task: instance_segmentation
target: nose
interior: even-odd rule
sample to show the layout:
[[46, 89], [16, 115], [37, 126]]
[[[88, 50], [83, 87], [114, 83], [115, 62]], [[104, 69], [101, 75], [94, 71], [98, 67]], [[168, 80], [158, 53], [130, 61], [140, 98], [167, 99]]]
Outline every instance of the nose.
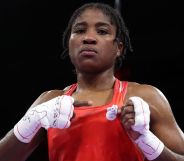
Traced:
[[86, 33], [83, 39], [83, 44], [96, 44], [97, 42], [97, 41], [94, 35], [87, 33]]
[[84, 39], [83, 42], [83, 44], [96, 44], [96, 40], [94, 39], [93, 39], [87, 38], [89, 39]]

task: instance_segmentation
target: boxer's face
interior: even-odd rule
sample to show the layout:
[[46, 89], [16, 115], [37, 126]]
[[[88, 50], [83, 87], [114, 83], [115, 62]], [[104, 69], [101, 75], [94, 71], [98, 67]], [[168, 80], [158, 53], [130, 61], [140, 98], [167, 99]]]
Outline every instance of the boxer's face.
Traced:
[[77, 18], [72, 26], [71, 35], [69, 41], [69, 54], [72, 62], [76, 68], [77, 71], [82, 72], [101, 72], [110, 69], [114, 70], [114, 65], [116, 58], [120, 53], [120, 49], [117, 44], [115, 40], [116, 34], [116, 28], [112, 23], [111, 25], [110, 19], [108, 16], [104, 15], [102, 11], [98, 9], [87, 9], [78, 17]]

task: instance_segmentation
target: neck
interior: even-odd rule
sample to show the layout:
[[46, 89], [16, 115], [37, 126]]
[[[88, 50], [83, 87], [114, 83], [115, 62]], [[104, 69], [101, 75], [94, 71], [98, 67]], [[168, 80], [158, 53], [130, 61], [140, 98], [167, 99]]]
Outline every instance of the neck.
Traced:
[[77, 81], [78, 85], [77, 90], [83, 90], [100, 91], [112, 89], [114, 85], [115, 79], [114, 75], [112, 71], [106, 71], [106, 72], [95, 74], [87, 74], [79, 73], [78, 71], [77, 76]]

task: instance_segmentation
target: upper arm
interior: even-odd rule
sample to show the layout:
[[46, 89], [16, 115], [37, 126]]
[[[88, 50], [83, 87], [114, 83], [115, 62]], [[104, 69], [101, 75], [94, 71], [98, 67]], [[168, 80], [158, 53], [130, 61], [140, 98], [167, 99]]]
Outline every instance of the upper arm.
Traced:
[[[35, 149], [40, 145], [48, 145], [46, 144], [39, 144], [42, 143], [46, 143], [46, 130], [42, 128], [41, 128], [34, 137], [29, 144], [19, 141], [14, 134], [14, 133], [13, 129], [8, 132], [5, 137], [0, 140], [0, 160], [10, 160], [21, 161], [26, 160]], [[51, 99], [58, 96], [63, 94], [63, 91], [59, 90], [51, 90], [53, 91], [48, 91], [41, 94], [30, 107], [31, 108], [35, 106]]]
[[144, 97], [145, 101], [147, 101], [149, 105], [151, 114], [150, 123], [150, 129], [166, 146], [173, 151], [180, 154], [184, 154], [184, 134], [178, 125], [173, 114], [172, 110], [168, 101], [161, 91], [154, 87], [150, 86], [148, 86], [145, 93], [149, 93], [145, 96]]
[[56, 97], [61, 95], [65, 92], [61, 90], [49, 90], [51, 91], [46, 91], [41, 94], [33, 103], [30, 108], [31, 108], [37, 105], [47, 101], [55, 97]]
[[[32, 108], [39, 104], [40, 104], [49, 100], [55, 97], [59, 96], [63, 94], [63, 91], [59, 90], [50, 90], [52, 91], [47, 91], [42, 93], [34, 102], [31, 106], [30, 108]], [[42, 128], [37, 132], [37, 133], [29, 145], [28, 144], [29, 149], [34, 149], [43, 141], [41, 140], [45, 140], [47, 136], [46, 134], [46, 130]]]

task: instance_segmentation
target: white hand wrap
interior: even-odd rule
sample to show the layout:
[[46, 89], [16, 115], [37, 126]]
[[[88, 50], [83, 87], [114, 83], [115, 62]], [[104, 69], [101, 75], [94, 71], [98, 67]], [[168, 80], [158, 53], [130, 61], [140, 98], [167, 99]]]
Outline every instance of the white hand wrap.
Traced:
[[135, 140], [135, 142], [139, 147], [142, 151], [145, 156], [148, 160], [153, 160], [157, 158], [160, 155], [164, 148], [164, 144], [149, 130], [150, 117], [150, 113], [149, 106], [144, 100], [139, 97], [130, 97], [129, 99], [133, 102], [135, 114], [135, 123], [132, 127], [133, 130], [138, 132], [141, 134], [142, 134], [139, 138]]
[[29, 143], [41, 127], [47, 129], [51, 127], [56, 128], [68, 128], [70, 125], [70, 120], [73, 115], [74, 106], [73, 105], [74, 99], [70, 96], [62, 95], [64, 96], [59, 96], [41, 104], [34, 107], [28, 110], [24, 116], [14, 127], [14, 133], [17, 138], [22, 142], [27, 143]]

